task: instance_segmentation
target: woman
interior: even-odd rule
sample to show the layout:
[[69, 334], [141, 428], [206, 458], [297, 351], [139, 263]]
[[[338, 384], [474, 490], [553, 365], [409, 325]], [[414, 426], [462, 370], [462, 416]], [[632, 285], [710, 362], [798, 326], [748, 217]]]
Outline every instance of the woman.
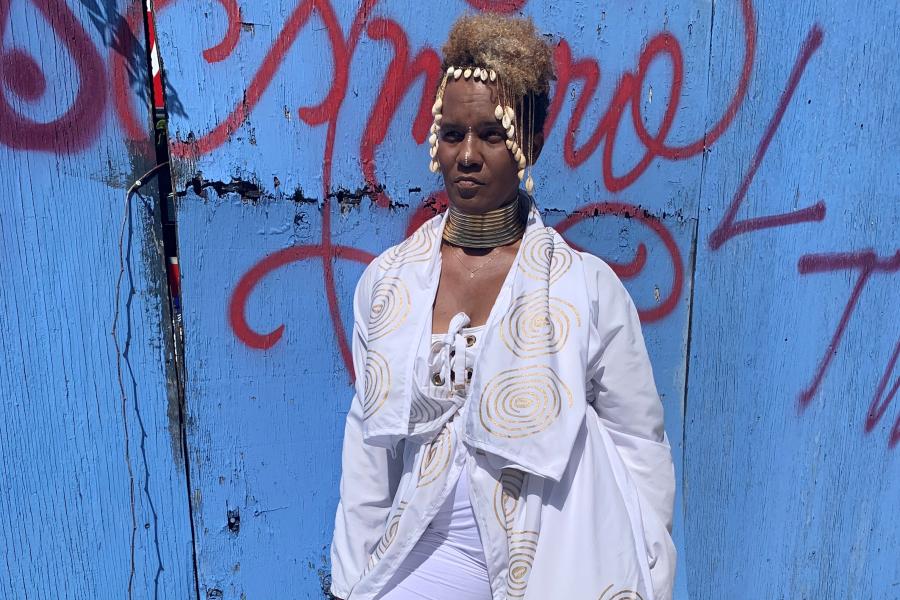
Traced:
[[660, 404], [632, 300], [610, 268], [597, 257], [571, 249], [553, 229], [544, 226], [530, 196], [534, 186], [529, 171], [541, 152], [553, 53], [528, 20], [480, 14], [456, 22], [444, 50], [444, 74], [433, 109], [431, 169], [442, 173], [450, 207], [369, 265], [356, 288], [353, 345], [357, 383], [345, 430], [341, 492], [332, 547], [332, 593], [339, 598], [497, 600], [505, 598], [619, 600], [670, 599], [676, 554], [670, 536], [674, 491], [673, 467]]

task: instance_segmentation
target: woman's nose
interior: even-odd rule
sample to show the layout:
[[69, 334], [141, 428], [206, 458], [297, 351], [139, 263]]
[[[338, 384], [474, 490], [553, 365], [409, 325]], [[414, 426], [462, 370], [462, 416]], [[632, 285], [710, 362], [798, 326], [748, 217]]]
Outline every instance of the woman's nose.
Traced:
[[460, 150], [458, 156], [458, 161], [462, 167], [480, 166], [482, 159], [478, 145], [478, 139], [470, 130], [465, 136], [460, 146]]

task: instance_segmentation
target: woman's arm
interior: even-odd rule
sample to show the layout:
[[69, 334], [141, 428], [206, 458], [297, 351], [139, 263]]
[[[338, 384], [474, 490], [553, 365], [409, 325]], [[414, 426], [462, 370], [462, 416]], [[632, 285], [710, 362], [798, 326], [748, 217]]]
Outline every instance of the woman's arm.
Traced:
[[380, 539], [402, 471], [402, 456], [400, 452], [393, 458], [387, 449], [366, 445], [362, 437], [363, 415], [361, 396], [364, 392], [366, 329], [369, 314], [372, 266], [364, 272], [357, 286], [354, 298], [353, 364], [357, 379], [356, 390], [346, 419], [342, 453], [342, 472], [340, 484], [340, 501], [337, 508], [331, 552], [332, 579], [331, 593], [339, 598], [347, 598], [365, 569], [371, 551]]
[[645, 538], [650, 556], [651, 577], [658, 597], [670, 597], [674, 574], [675, 552], [671, 537], [675, 488], [674, 467], [669, 444], [664, 430], [663, 409], [656, 389], [651, 366], [642, 335], [639, 318], [631, 298], [618, 278], [607, 265], [595, 257], [585, 257], [593, 303], [591, 342], [589, 349], [589, 400], [609, 434], [639, 494]]

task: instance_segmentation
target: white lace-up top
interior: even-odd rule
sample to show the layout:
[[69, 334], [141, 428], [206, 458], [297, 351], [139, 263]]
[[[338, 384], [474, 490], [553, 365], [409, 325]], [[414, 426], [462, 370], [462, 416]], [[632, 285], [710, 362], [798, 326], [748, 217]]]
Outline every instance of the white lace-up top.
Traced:
[[[469, 496], [469, 471], [464, 468], [459, 472], [455, 486], [417, 542], [386, 586], [379, 600], [489, 600], [492, 596], [482, 543]], [[437, 406], [446, 399], [448, 390], [465, 399], [473, 372], [478, 340], [485, 326], [463, 327], [469, 320], [463, 312], [452, 320], [447, 334], [431, 334], [429, 348], [425, 347], [424, 337], [416, 367], [414, 406]], [[454, 414], [445, 427], [455, 427]], [[458, 446], [457, 451], [465, 452], [462, 446]], [[451, 386], [445, 386], [447, 380], [451, 381]]]

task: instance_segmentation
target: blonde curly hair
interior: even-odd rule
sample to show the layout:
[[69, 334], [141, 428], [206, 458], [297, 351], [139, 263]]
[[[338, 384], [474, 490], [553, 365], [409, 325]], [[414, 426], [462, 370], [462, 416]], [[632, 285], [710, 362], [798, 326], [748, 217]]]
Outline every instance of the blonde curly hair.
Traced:
[[555, 79], [551, 47], [537, 31], [531, 18], [515, 18], [493, 13], [483, 13], [475, 15], [464, 15], [454, 23], [442, 51], [444, 70], [451, 65], [465, 68], [479, 66], [495, 70], [502, 79], [508, 91], [517, 99], [529, 94], [549, 94], [550, 81]]

